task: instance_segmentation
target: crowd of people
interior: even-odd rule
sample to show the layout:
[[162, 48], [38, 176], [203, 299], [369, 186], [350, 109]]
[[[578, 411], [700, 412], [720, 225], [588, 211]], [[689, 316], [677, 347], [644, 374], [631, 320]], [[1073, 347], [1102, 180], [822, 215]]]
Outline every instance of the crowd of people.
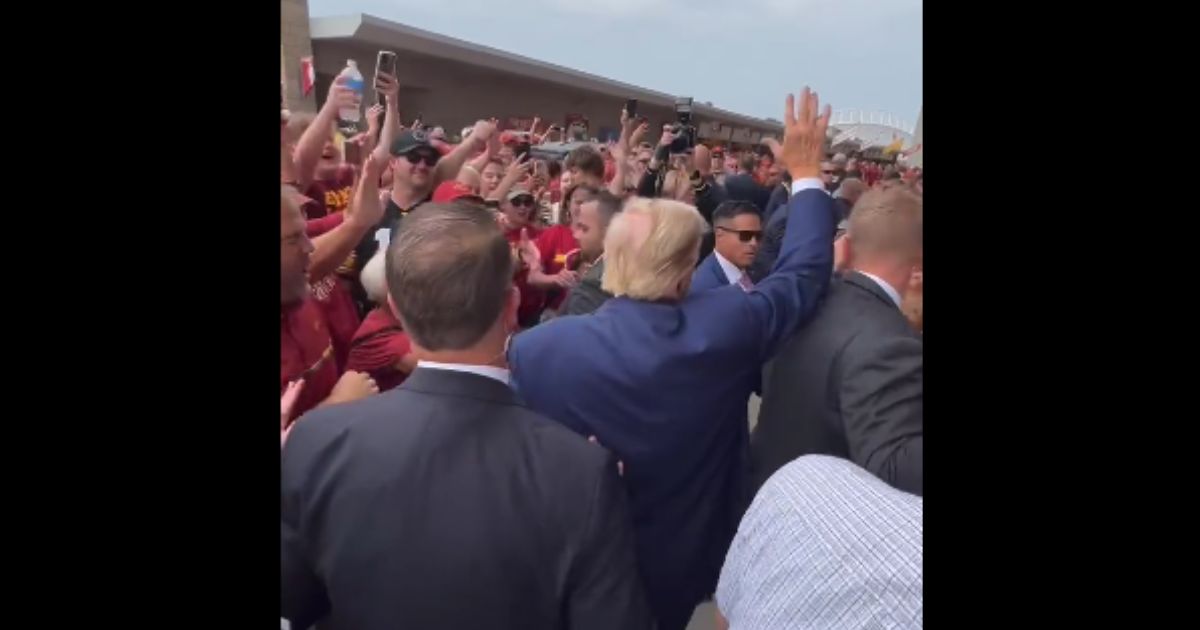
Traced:
[[[559, 128], [499, 131], [496, 119], [479, 120], [453, 144], [441, 127], [402, 124], [395, 77], [376, 77], [383, 104], [368, 109], [361, 134], [339, 129], [338, 109], [358, 106], [358, 95], [337, 79], [316, 115], [281, 114], [281, 615], [294, 628], [650, 628], [684, 630], [698, 603], [715, 599], [718, 626], [742, 629], [910, 627], [921, 626], [922, 362], [922, 172], [829, 151], [829, 111], [809, 89], [785, 101], [785, 136], [748, 150], [683, 142], [688, 130], [668, 123], [652, 145], [649, 124], [622, 113], [616, 142], [581, 142], [559, 161], [531, 155]], [[747, 403], [757, 393], [762, 409], [752, 432]]]

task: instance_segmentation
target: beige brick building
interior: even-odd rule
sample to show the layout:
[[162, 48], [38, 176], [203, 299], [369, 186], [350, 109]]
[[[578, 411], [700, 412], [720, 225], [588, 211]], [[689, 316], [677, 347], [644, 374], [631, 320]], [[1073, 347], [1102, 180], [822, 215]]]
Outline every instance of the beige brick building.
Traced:
[[[570, 118], [583, 117], [590, 122], [589, 134], [595, 138], [616, 132], [621, 108], [627, 98], [639, 99], [639, 115], [647, 117], [653, 129], [674, 120], [675, 96], [615, 81], [367, 15], [308, 18], [306, 0], [281, 0], [284, 70], [289, 106], [296, 111], [314, 108], [324, 97], [332, 80], [345, 67], [347, 59], [354, 59], [368, 83], [364, 101], [371, 104], [375, 97], [370, 85], [378, 49], [387, 49], [398, 53], [398, 77], [401, 83], [400, 110], [406, 122], [421, 114], [427, 123], [443, 126], [451, 136], [481, 117], [494, 116], [504, 120], [526, 120], [538, 115], [545, 121], [564, 123]], [[696, 97], [692, 110], [701, 137], [750, 144], [765, 135], [782, 136], [782, 125], [776, 121], [754, 118], [702, 104], [706, 95], [689, 95]], [[315, 60], [316, 84], [313, 94], [302, 100], [299, 93], [300, 58], [312, 54]]]

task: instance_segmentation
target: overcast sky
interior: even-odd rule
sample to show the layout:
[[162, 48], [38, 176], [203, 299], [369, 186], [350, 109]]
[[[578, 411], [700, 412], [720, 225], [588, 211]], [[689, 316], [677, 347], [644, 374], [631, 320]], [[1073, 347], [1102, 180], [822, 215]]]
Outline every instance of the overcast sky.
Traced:
[[366, 14], [662, 92], [688, 96], [738, 113], [782, 119], [783, 96], [810, 84], [832, 108], [888, 111], [914, 124], [922, 102], [922, 0], [600, 0], [309, 0], [310, 16]]

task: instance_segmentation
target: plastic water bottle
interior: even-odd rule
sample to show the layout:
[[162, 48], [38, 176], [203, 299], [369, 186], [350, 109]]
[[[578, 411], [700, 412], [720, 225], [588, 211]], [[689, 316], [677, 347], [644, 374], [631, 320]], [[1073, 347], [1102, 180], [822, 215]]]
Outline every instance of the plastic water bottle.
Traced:
[[355, 123], [359, 122], [361, 118], [361, 104], [364, 91], [364, 79], [358, 68], [355, 60], [351, 59], [347, 61], [347, 67], [338, 75], [345, 79], [344, 86], [355, 91], [355, 107], [339, 108], [339, 118], [343, 121]]

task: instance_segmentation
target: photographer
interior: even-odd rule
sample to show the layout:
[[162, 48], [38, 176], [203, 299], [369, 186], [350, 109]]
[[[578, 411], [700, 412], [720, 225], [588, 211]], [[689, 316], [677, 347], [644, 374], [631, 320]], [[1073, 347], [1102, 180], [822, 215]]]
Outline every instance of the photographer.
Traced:
[[709, 149], [704, 144], [697, 145], [688, 153], [672, 154], [672, 147], [677, 149], [682, 146], [677, 142], [686, 131], [679, 125], [666, 125], [658, 146], [638, 186], [637, 195], [643, 197], [659, 197], [677, 200], [694, 205], [710, 227], [702, 239], [699, 260], [703, 260], [713, 249], [712, 216], [716, 207], [728, 198], [725, 187], [715, 181], [712, 171], [712, 161]]

